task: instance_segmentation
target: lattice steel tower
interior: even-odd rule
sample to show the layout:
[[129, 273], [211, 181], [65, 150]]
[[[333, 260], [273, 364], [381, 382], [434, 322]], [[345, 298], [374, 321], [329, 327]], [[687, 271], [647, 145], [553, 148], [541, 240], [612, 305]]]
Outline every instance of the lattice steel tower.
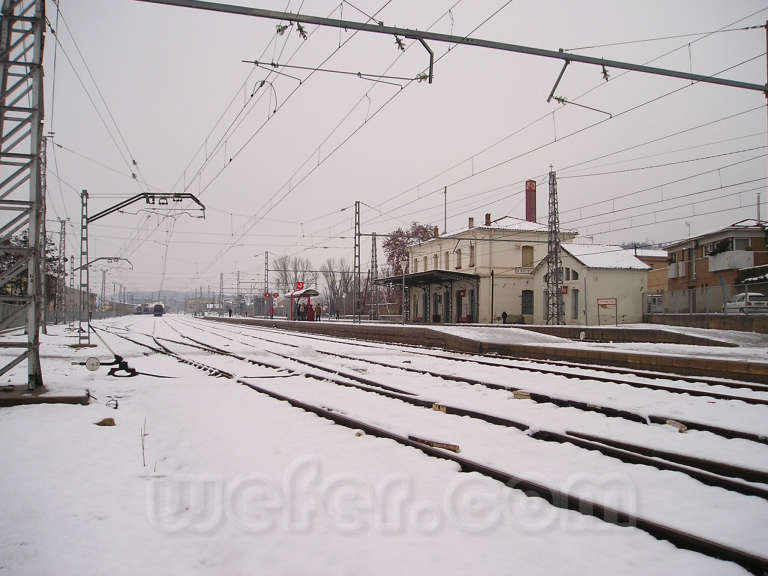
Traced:
[[361, 273], [361, 264], [360, 260], [361, 256], [360, 235], [360, 202], [356, 200], [355, 204], [354, 249], [353, 292], [353, 321], [358, 323], [360, 312]]
[[548, 231], [547, 278], [546, 305], [546, 324], [564, 324], [562, 292], [562, 271], [560, 247], [559, 212], [557, 196], [557, 188], [556, 175], [554, 171], [549, 171], [549, 208]]
[[378, 319], [378, 287], [376, 283], [378, 276], [377, 253], [377, 237], [375, 232], [372, 232], [372, 239], [371, 263], [370, 282], [370, 310], [369, 317], [372, 321]]
[[3, 0], [0, 20], [0, 248], [6, 264], [0, 273], [0, 286], [15, 286], [1, 297], [0, 301], [21, 306], [0, 318], [0, 329], [22, 324], [25, 316], [26, 341], [4, 341], [0, 347], [15, 350], [12, 359], [0, 369], [1, 376], [23, 361], [27, 361], [27, 386], [31, 389], [44, 385], [39, 358], [39, 332], [41, 320], [41, 253], [44, 248], [41, 244], [41, 224], [45, 216], [43, 210], [40, 160], [43, 122], [43, 76], [42, 69], [44, 42], [45, 0]]

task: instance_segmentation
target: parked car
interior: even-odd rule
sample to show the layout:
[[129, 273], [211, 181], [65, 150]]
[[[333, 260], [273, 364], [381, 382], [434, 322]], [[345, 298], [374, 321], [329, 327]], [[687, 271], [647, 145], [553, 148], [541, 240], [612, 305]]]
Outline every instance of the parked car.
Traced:
[[756, 313], [760, 312], [764, 313], [768, 313], [768, 296], [761, 293], [753, 292], [735, 294], [730, 300], [723, 305], [723, 313]]

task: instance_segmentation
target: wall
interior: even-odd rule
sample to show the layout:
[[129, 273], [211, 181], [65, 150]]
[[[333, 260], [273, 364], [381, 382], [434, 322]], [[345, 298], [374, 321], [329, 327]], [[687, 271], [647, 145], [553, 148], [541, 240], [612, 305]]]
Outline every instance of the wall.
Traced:
[[651, 314], [645, 316], [644, 322], [658, 324], [712, 329], [731, 330], [768, 334], [768, 315], [728, 314]]
[[[647, 270], [613, 269], [588, 269], [567, 253], [563, 253], [562, 265], [578, 272], [580, 280], [563, 282], [563, 286], [568, 286], [568, 293], [564, 295], [565, 310], [564, 319], [567, 325], [606, 325], [641, 322], [643, 317], [643, 297], [647, 284]], [[545, 324], [544, 296], [546, 287], [544, 280], [547, 269], [542, 265], [536, 271], [534, 297], [534, 324]], [[573, 289], [579, 289], [579, 316], [574, 319], [571, 312], [572, 307], [571, 294]], [[617, 298], [617, 306], [598, 309], [597, 298]]]

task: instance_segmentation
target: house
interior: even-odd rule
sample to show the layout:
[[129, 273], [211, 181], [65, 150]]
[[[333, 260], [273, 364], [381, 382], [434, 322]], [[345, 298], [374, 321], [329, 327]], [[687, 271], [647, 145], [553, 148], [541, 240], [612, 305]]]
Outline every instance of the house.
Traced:
[[[647, 278], [650, 267], [629, 251], [617, 246], [592, 244], [588, 245], [561, 243], [562, 283], [562, 298], [565, 324], [597, 325], [641, 322], [643, 317], [643, 295], [647, 290]], [[534, 273], [535, 294], [539, 295], [540, 301], [534, 308], [534, 323], [541, 324], [546, 322], [547, 263], [545, 259], [536, 266]]]
[[744, 270], [768, 265], [768, 255], [766, 248], [766, 222], [753, 219], [746, 219], [716, 231], [704, 234], [671, 244], [666, 247], [669, 254], [668, 281], [668, 291], [672, 293], [665, 304], [666, 308], [673, 311], [698, 312], [720, 311], [723, 303], [728, 299]]
[[[535, 266], [547, 255], [548, 227], [535, 222], [535, 213], [529, 202], [525, 220], [505, 216], [492, 221], [490, 212], [486, 214], [483, 226], [474, 226], [474, 218], [469, 218], [467, 228], [456, 233], [439, 235], [436, 228], [434, 237], [410, 248], [408, 252], [410, 272], [404, 276], [382, 279], [378, 283], [405, 284], [409, 293], [409, 321], [429, 323], [478, 322], [484, 323], [501, 322], [503, 312], [507, 313], [508, 322], [533, 320], [534, 293], [533, 274]], [[561, 237], [569, 240], [576, 236], [576, 232], [561, 232]]]

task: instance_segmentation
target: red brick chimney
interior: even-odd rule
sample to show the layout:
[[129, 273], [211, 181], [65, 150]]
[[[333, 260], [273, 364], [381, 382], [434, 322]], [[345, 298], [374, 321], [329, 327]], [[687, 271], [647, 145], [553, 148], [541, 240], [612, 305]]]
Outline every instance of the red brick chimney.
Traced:
[[527, 180], [525, 185], [526, 197], [526, 211], [525, 220], [531, 222], [536, 222], [536, 180]]
[[485, 226], [491, 226], [491, 213], [486, 213], [485, 216]]
[[468, 228], [470, 229], [474, 228], [474, 219], [473, 217], [469, 217], [468, 222]]
[[433, 236], [435, 237], [439, 237], [439, 230], [437, 226], [434, 226], [433, 231]]

